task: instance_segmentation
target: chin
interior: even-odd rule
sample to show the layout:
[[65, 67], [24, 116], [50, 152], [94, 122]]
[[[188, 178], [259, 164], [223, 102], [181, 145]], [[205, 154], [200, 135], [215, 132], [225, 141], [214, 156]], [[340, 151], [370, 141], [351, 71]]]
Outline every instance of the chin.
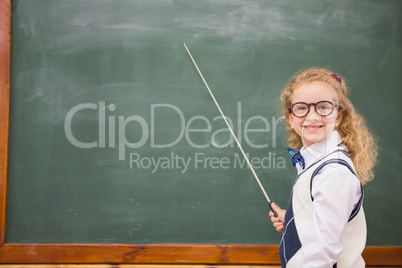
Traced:
[[309, 145], [304, 147], [306, 147], [310, 146], [315, 143], [319, 142], [323, 140], [328, 136], [324, 135], [310, 137], [306, 137], [306, 135], [304, 135], [304, 137], [302, 139], [304, 145]]

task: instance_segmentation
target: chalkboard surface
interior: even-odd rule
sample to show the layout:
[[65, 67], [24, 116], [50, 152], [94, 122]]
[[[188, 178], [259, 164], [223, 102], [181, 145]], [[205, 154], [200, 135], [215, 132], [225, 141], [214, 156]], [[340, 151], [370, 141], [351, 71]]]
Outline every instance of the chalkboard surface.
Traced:
[[365, 209], [368, 225], [368, 245], [402, 245], [399, 223], [402, 217], [400, 209], [393, 209], [401, 206], [401, 71], [401, 1], [245, 1], [203, 1], [43, 0], [14, 0], [12, 4], [12, 35], [8, 197], [6, 243], [202, 243], [277, 244], [280, 234], [273, 230], [269, 219], [267, 202], [183, 46], [183, 41], [187, 44], [251, 161], [270, 198], [281, 206], [286, 207], [296, 172], [286, 151], [286, 134], [279, 110], [279, 95], [290, 76], [299, 69], [314, 65], [327, 67], [339, 73], [351, 89], [351, 100], [363, 115], [378, 139], [380, 154], [375, 180], [365, 187]]

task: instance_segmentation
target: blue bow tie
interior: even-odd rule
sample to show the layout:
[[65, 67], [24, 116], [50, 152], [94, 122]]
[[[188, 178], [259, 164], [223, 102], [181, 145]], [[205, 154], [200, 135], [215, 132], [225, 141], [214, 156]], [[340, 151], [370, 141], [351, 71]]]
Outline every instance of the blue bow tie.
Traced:
[[298, 163], [300, 163], [300, 165], [302, 168], [303, 170], [305, 167], [305, 162], [304, 158], [301, 154], [299, 150], [297, 148], [296, 152], [292, 149], [289, 146], [287, 149], [290, 154], [291, 154], [292, 158], [293, 166], [294, 166]]

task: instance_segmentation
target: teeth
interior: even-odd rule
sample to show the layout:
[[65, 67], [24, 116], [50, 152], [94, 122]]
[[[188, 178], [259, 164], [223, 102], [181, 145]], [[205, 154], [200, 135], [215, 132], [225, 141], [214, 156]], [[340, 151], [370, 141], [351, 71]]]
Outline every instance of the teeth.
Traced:
[[304, 126], [307, 128], [316, 129], [320, 127], [321, 126]]

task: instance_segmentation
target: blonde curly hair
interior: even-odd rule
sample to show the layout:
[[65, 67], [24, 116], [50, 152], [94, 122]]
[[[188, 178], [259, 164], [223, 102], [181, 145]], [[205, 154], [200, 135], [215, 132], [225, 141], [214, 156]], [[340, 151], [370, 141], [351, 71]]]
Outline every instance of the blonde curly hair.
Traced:
[[347, 89], [345, 81], [327, 69], [314, 67], [298, 71], [290, 80], [284, 89], [281, 95], [282, 111], [286, 116], [286, 127], [288, 130], [288, 145], [294, 148], [300, 148], [303, 146], [301, 138], [291, 127], [288, 117], [289, 113], [288, 109], [291, 105], [291, 98], [294, 91], [302, 85], [315, 81], [322, 81], [332, 86], [338, 94], [338, 105], [341, 107], [343, 115], [342, 120], [338, 127], [338, 132], [349, 151], [350, 157], [355, 167], [359, 179], [363, 185], [374, 178], [374, 174], [373, 169], [375, 165], [378, 152], [378, 148], [374, 137], [367, 128], [364, 118], [357, 113], [353, 105], [347, 97]]

